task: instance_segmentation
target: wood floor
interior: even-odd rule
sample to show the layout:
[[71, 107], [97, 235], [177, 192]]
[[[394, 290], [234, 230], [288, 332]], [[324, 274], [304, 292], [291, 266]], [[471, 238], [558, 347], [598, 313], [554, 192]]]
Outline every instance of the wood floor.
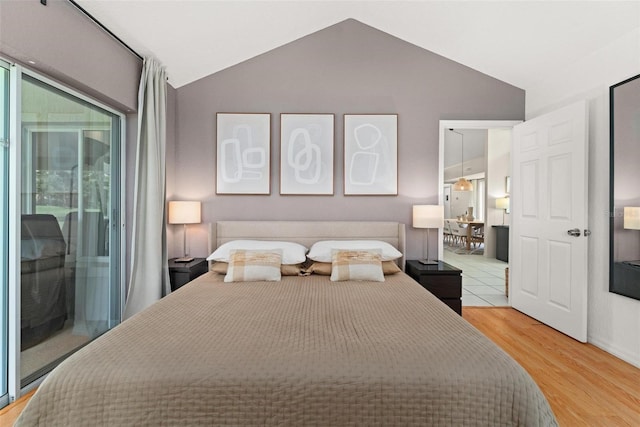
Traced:
[[[560, 425], [564, 427], [583, 426], [603, 427], [624, 426], [640, 426], [640, 369], [624, 362], [590, 344], [582, 344], [510, 308], [464, 307], [462, 316], [480, 330], [519, 362], [535, 380], [549, 401]], [[33, 393], [29, 393], [8, 407], [0, 410], [0, 426], [11, 426]]]
[[535, 380], [547, 398], [561, 426], [640, 426], [640, 370], [592, 345], [580, 343], [511, 308], [463, 307], [463, 317], [486, 335], [519, 362]]
[[0, 426], [12, 426], [15, 421], [18, 417], [24, 408], [31, 397], [35, 392], [35, 390], [33, 390], [23, 396], [10, 405], [0, 410]]

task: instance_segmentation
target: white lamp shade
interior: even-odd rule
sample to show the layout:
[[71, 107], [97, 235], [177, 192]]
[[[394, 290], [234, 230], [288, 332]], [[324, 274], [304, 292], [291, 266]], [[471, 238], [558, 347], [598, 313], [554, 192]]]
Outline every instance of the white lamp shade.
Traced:
[[504, 198], [500, 198], [496, 199], [496, 207], [497, 209], [501, 209], [508, 210], [510, 206], [510, 199], [506, 197]]
[[444, 206], [440, 205], [413, 205], [413, 228], [441, 228], [444, 224]]
[[624, 207], [624, 228], [629, 229], [640, 230], [640, 207]]
[[195, 224], [201, 222], [201, 202], [197, 201], [171, 201], [169, 204], [169, 211], [168, 220], [170, 224]]

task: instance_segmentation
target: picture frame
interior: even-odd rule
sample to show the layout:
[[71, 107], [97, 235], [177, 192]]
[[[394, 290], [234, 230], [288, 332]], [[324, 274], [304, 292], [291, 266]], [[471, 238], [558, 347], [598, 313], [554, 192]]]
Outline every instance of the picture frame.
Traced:
[[398, 114], [344, 114], [344, 195], [398, 195], [398, 157], [397, 148]]
[[334, 114], [303, 114], [283, 113], [280, 117], [280, 195], [334, 195], [334, 126], [335, 118]]
[[511, 178], [510, 176], [506, 176], [505, 179], [505, 192], [507, 195], [510, 194], [511, 190]]
[[270, 172], [271, 120], [271, 113], [216, 113], [216, 194], [236, 194], [269, 195], [271, 191]]

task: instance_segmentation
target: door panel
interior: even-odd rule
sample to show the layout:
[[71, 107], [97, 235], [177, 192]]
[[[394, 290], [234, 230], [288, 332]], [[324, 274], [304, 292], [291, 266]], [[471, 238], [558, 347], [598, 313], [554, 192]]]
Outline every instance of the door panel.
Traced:
[[565, 143], [571, 141], [573, 135], [572, 132], [572, 125], [570, 120], [566, 120], [568, 121], [563, 121], [551, 126], [550, 129], [549, 145], [551, 146]]
[[520, 240], [522, 257], [529, 261], [523, 265], [523, 270], [522, 291], [533, 297], [538, 296], [538, 275], [540, 268], [538, 261], [538, 240], [539, 239], [525, 236], [520, 236]]
[[588, 288], [586, 270], [588, 241], [584, 235], [574, 236], [567, 232], [572, 229], [587, 230], [587, 107], [585, 102], [581, 102], [530, 120], [514, 128], [514, 147], [512, 161], [512, 178], [518, 190], [512, 197], [513, 208], [511, 230], [515, 244], [511, 256], [511, 301], [513, 307], [581, 341], [586, 341], [587, 292]]
[[[21, 195], [20, 344], [20, 380], [22, 388], [34, 382], [79, 348], [117, 324], [120, 318], [120, 276], [116, 267], [120, 260], [120, 244], [111, 240], [121, 227], [112, 213], [120, 211], [120, 168], [118, 160], [120, 151], [120, 116], [32, 76], [23, 74], [21, 85], [22, 94], [21, 113]], [[47, 283], [46, 294], [38, 288], [41, 283]], [[46, 243], [46, 251], [40, 248]]]
[[550, 200], [549, 213], [551, 218], [561, 220], [570, 220], [571, 216], [571, 181], [564, 179], [566, 173], [571, 174], [571, 155], [566, 155], [553, 156], [549, 158], [549, 163], [548, 167], [549, 173], [549, 187], [548, 191]]
[[528, 196], [522, 200], [522, 213], [523, 217], [534, 218], [538, 217], [539, 196], [538, 185], [539, 180], [538, 165], [538, 161], [523, 162], [520, 167], [521, 173], [521, 179], [522, 185], [518, 187], [521, 194], [527, 194]]
[[571, 300], [570, 288], [563, 285], [571, 282], [571, 270], [565, 267], [571, 264], [571, 245], [564, 242], [550, 241], [549, 244], [549, 302], [562, 309], [570, 310], [570, 298]]

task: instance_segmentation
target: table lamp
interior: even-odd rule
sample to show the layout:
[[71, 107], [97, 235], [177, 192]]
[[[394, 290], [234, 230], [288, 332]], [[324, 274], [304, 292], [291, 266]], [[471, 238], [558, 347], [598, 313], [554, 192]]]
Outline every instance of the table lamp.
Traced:
[[171, 201], [169, 204], [169, 211], [168, 222], [171, 224], [184, 224], [184, 229], [183, 242], [184, 256], [173, 261], [177, 262], [181, 262], [185, 263], [193, 260], [193, 257], [188, 256], [187, 251], [187, 224], [196, 224], [201, 222], [201, 202], [197, 201]]
[[496, 208], [498, 209], [502, 209], [503, 211], [503, 221], [502, 225], [504, 225], [505, 221], [505, 213], [509, 213], [510, 205], [510, 198], [508, 197], [505, 197], [501, 198], [497, 198], [496, 201]]
[[[624, 229], [635, 230], [640, 230], [640, 207], [624, 207], [624, 223], [623, 225]], [[635, 261], [628, 261], [625, 263], [636, 266], [640, 266], [640, 260]]]
[[624, 229], [640, 230], [640, 207], [624, 207]]
[[426, 251], [427, 255], [425, 259], [419, 261], [421, 264], [430, 265], [438, 264], [438, 260], [431, 260], [429, 257], [429, 233], [431, 228], [442, 228], [444, 225], [444, 207], [441, 205], [413, 205], [413, 220], [412, 224], [414, 228], [423, 228], [427, 229], [427, 239], [423, 241], [423, 255], [425, 242], [427, 247]]

